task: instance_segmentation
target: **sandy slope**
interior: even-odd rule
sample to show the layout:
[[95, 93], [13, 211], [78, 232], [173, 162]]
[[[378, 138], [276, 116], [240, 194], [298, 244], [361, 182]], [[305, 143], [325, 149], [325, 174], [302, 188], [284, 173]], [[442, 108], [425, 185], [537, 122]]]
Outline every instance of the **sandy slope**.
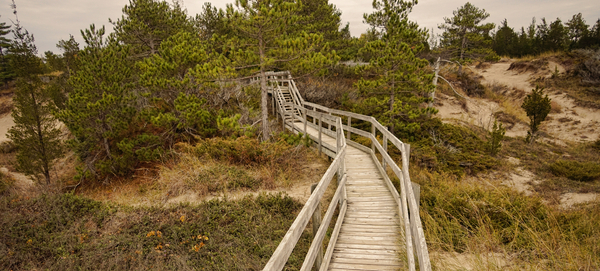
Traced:
[[[600, 123], [600, 110], [580, 107], [560, 89], [547, 89], [548, 96], [561, 108], [561, 113], [550, 113], [548, 119], [542, 125], [540, 130], [547, 135], [542, 140], [550, 141], [559, 144], [565, 144], [565, 142], [579, 142], [594, 141], [599, 139]], [[470, 97], [465, 101], [460, 101], [453, 97], [442, 94], [437, 94], [436, 106], [439, 110], [438, 117], [447, 122], [463, 122], [489, 129], [494, 120], [493, 113], [507, 110], [503, 106], [490, 100]], [[549, 77], [556, 68], [561, 73], [566, 72], [563, 66], [549, 60], [548, 66], [535, 73], [529, 72], [520, 72], [509, 70], [512, 60], [505, 60], [494, 64], [484, 69], [477, 69], [471, 66], [471, 69], [483, 77], [483, 84], [499, 84], [507, 86], [509, 90], [508, 95], [520, 91], [530, 93], [534, 86], [530, 83], [532, 79], [542, 76]], [[519, 167], [513, 172], [509, 173], [510, 177], [502, 182], [502, 183], [528, 195], [533, 193], [532, 186], [540, 182], [533, 173]], [[562, 208], [568, 208], [576, 204], [596, 200], [598, 196], [592, 193], [587, 194], [567, 193], [560, 198]], [[525, 137], [528, 129], [525, 123], [518, 123], [513, 126], [508, 125], [506, 135], [512, 137]], [[524, 113], [520, 107], [522, 98], [510, 105], [514, 108]], [[517, 165], [519, 161], [508, 161]]]
[[6, 141], [8, 140], [6, 134], [7, 132], [14, 124], [13, 118], [12, 118], [10, 113], [9, 113], [1, 116], [0, 117], [0, 142]]
[[[541, 130], [557, 140], [558, 141], [596, 141], [599, 137], [597, 131], [600, 127], [600, 110], [576, 106], [574, 100], [568, 97], [567, 94], [558, 89], [548, 89], [548, 96], [563, 109], [561, 113], [551, 113], [548, 120], [542, 125]], [[518, 89], [530, 93], [533, 86], [529, 81], [534, 77], [544, 76], [549, 77], [554, 68], [558, 69], [559, 73], [564, 73], [565, 69], [561, 65], [551, 61], [548, 62], [548, 66], [537, 73], [509, 71], [511, 61], [507, 61], [494, 64], [488, 68], [483, 70], [475, 70], [484, 78], [483, 82], [488, 84], [497, 83], [505, 85], [512, 89]], [[527, 130], [520, 127], [515, 131], [507, 131], [507, 135], [512, 136], [525, 136]]]

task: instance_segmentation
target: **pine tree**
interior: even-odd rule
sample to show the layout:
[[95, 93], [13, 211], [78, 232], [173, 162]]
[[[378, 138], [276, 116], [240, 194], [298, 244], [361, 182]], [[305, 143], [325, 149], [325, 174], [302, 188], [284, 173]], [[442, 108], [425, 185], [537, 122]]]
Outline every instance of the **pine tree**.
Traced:
[[14, 106], [12, 114], [15, 124], [8, 132], [8, 136], [17, 147], [17, 169], [25, 174], [33, 176], [39, 179], [44, 179], [48, 185], [51, 180], [51, 173], [53, 161], [63, 155], [63, 145], [60, 139], [60, 131], [57, 127], [58, 121], [52, 114], [53, 109], [46, 87], [39, 77], [44, 71], [43, 62], [36, 56], [37, 52], [33, 36], [16, 24], [14, 31], [14, 39], [11, 46], [11, 56], [10, 61], [11, 67], [17, 77], [17, 87], [13, 98]]
[[78, 64], [77, 56], [79, 52], [80, 48], [79, 49], [79, 44], [71, 34], [69, 40], [60, 40], [56, 46], [58, 48], [63, 52], [64, 66], [66, 70], [67, 76], [71, 75], [73, 71], [77, 70], [77, 62]]
[[432, 73], [427, 69], [428, 62], [415, 56], [416, 47], [408, 45], [426, 40], [425, 30], [420, 30], [417, 25], [407, 20], [407, 16], [414, 2], [390, 1], [385, 0], [381, 2], [374, 1], [375, 13], [363, 16], [372, 26], [371, 33], [377, 33], [381, 38], [367, 43], [364, 48], [360, 50], [360, 54], [370, 56], [370, 64], [359, 68], [364, 77], [355, 84], [362, 94], [369, 97], [363, 105], [373, 107], [367, 111], [381, 117], [381, 120], [391, 127], [392, 133], [396, 130], [409, 133], [417, 131], [420, 127], [417, 121], [425, 118], [436, 110], [432, 108], [425, 108], [420, 106], [428, 100], [427, 94], [433, 90], [432, 79]]
[[585, 22], [583, 18], [581, 13], [577, 13], [579, 14], [573, 15], [572, 19], [567, 22], [566, 25], [569, 31], [568, 35], [570, 40], [570, 48], [582, 48], [584, 44], [581, 44], [582, 39], [585, 39], [589, 34], [589, 26]]
[[323, 41], [323, 35], [307, 33], [303, 31], [299, 32], [296, 25], [300, 19], [299, 12], [301, 8], [301, 3], [279, 0], [236, 0], [235, 5], [227, 5], [227, 23], [234, 28], [230, 45], [232, 58], [237, 69], [244, 70], [249, 74], [258, 72], [260, 77], [262, 134], [264, 140], [268, 140], [270, 136], [268, 124], [268, 102], [267, 84], [265, 72], [276, 67], [291, 70], [293, 74], [311, 71], [318, 71], [323, 67], [337, 61], [339, 57], [329, 51], [327, 46], [320, 46]]
[[569, 46], [569, 42], [568, 29], [563, 25], [561, 20], [558, 17], [557, 20], [551, 23], [549, 26], [547, 34], [543, 40], [544, 45], [545, 43], [544, 49], [547, 51], [566, 51]]
[[216, 119], [215, 108], [221, 108], [225, 99], [221, 91], [233, 84], [225, 82], [236, 76], [235, 70], [231, 69], [229, 60], [222, 55], [211, 50], [209, 42], [202, 40], [196, 33], [181, 32], [162, 42], [157, 54], [138, 62], [136, 66], [140, 69], [139, 82], [148, 106], [143, 109], [154, 125], [164, 129], [163, 137], [168, 137], [168, 142], [173, 137], [185, 134], [206, 137], [215, 133]]
[[549, 113], [551, 109], [551, 100], [549, 99], [547, 93], [544, 97], [543, 89], [536, 85], [536, 89], [532, 89], [532, 93], [528, 94], [525, 99], [521, 107], [525, 110], [527, 115], [530, 119], [530, 130], [527, 135], [526, 141], [530, 143], [534, 142], [541, 123], [546, 117]]
[[498, 29], [494, 36], [493, 44], [493, 48], [495, 52], [499, 55], [511, 56], [515, 55], [519, 53], [517, 49], [519, 40], [517, 35], [512, 28], [509, 27], [506, 18], [501, 24]]
[[300, 16], [297, 26], [308, 33], [323, 34], [323, 37], [326, 42], [334, 41], [342, 37], [339, 30], [341, 22], [341, 11], [334, 6], [336, 5], [330, 4], [328, 0], [304, 0], [298, 12]]
[[110, 174], [126, 174], [141, 160], [149, 155], [144, 146], [148, 144], [157, 146], [157, 152], [160, 148], [156, 137], [140, 135], [135, 130], [138, 124], [136, 120], [137, 111], [133, 104], [133, 64], [130, 53], [131, 47], [112, 41], [107, 42], [103, 37], [103, 28], [90, 27], [87, 31], [82, 31], [87, 45], [79, 54], [79, 67], [71, 76], [68, 81], [71, 91], [64, 110], [61, 110], [58, 116], [70, 130], [75, 138], [69, 142], [70, 146], [84, 163], [86, 167], [83, 171], [90, 173], [98, 178]]
[[115, 21], [109, 20], [114, 26], [114, 34], [118, 40], [126, 44], [132, 45], [136, 57], [140, 58], [148, 56], [157, 52], [162, 41], [175, 34], [181, 31], [194, 32], [194, 26], [193, 21], [189, 18], [184, 8], [176, 1], [171, 5], [165, 1], [161, 0], [130, 0], [128, 4], [122, 10], [124, 15]]
[[11, 69], [10, 70], [8, 51], [9, 53], [9, 47], [11, 43], [9, 39], [4, 36], [8, 35], [11, 31], [10, 30], [11, 27], [4, 22], [0, 22], [0, 79], [6, 88], [9, 81], [13, 80], [15, 75]]
[[437, 27], [443, 30], [441, 44], [444, 50], [450, 53], [453, 57], [461, 63], [464, 63], [476, 58], [483, 58], [487, 60], [499, 60], [499, 58], [491, 48], [491, 39], [489, 33], [495, 28], [495, 23], [490, 23], [482, 24], [484, 20], [491, 16], [484, 9], [480, 9], [468, 2], [463, 6], [459, 7], [459, 9], [453, 12], [453, 18], [444, 18], [445, 23]]

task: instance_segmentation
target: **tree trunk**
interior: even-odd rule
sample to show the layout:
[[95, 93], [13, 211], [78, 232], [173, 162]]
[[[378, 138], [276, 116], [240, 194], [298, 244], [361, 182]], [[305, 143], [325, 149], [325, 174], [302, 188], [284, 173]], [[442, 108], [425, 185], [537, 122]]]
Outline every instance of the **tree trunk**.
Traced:
[[42, 126], [40, 118], [40, 114], [36, 98], [34, 93], [32, 89], [31, 96], [34, 108], [34, 112], [37, 126], [36, 128], [39, 142], [40, 146], [42, 165], [43, 171], [47, 184], [50, 184], [50, 177], [49, 162], [47, 158], [46, 147], [44, 142], [43, 135]]
[[[440, 58], [439, 56], [436, 62], [434, 71], [435, 73], [434, 78], [432, 84], [434, 85], [434, 89], [430, 94], [431, 101], [429, 102], [428, 106], [429, 108], [433, 107], [433, 105], [435, 97], [435, 93], [437, 86], [438, 76], [440, 69], [440, 65], [439, 67], [440, 62]], [[429, 114], [430, 116], [430, 113]]]
[[394, 121], [393, 123], [394, 117], [393, 112], [394, 106], [393, 108], [395, 97], [395, 77], [392, 76], [392, 81], [390, 95], [390, 102], [389, 109], [391, 114], [390, 115], [390, 132], [394, 133]]
[[260, 77], [261, 83], [260, 81], [261, 91], [261, 110], [262, 130], [262, 134], [263, 141], [269, 140], [270, 136], [269, 128], [268, 123], [268, 98], [267, 85], [264, 65], [265, 59], [265, 53], [264, 42], [260, 33], [259, 35], [259, 44], [260, 66]]
[[459, 67], [458, 74], [461, 75], [462, 75], [462, 64], [464, 56], [464, 53], [466, 45], [466, 33], [464, 33], [461, 45], [460, 53], [459, 64], [460, 64]]

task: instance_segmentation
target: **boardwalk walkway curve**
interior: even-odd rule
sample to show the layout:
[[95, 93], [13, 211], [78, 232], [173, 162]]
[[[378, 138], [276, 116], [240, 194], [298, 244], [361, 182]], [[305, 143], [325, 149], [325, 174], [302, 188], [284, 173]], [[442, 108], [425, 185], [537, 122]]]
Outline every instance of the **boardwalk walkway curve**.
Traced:
[[[310, 219], [319, 226], [300, 270], [309, 270], [313, 267], [318, 270], [416, 270], [418, 264], [419, 270], [431, 270], [427, 247], [419, 215], [418, 206], [408, 172], [410, 147], [398, 139], [392, 134], [373, 117], [329, 108], [304, 101], [299, 92], [289, 72], [267, 72], [269, 91], [273, 100], [273, 111], [282, 119], [283, 127], [292, 131], [309, 135], [317, 149], [334, 159], [282, 240], [263, 270], [282, 270]], [[337, 189], [323, 218], [315, 210], [334, 176], [337, 176]], [[339, 213], [324, 255], [322, 251], [324, 238], [337, 207]], [[388, 142], [401, 152], [402, 168], [397, 165], [388, 154]], [[388, 166], [400, 181], [400, 194], [395, 188], [386, 172]], [[353, 135], [371, 140], [371, 149], [351, 140]], [[370, 132], [355, 128], [364, 126], [372, 128]], [[250, 81], [255, 82], [260, 80], [258, 76]]]

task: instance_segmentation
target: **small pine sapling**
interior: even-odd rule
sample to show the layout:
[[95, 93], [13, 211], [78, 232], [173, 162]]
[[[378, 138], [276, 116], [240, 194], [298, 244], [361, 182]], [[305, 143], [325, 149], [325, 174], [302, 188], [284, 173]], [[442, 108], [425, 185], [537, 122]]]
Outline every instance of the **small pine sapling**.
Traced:
[[548, 98], [548, 95], [543, 93], [543, 89], [536, 85], [536, 88], [532, 90], [532, 93], [527, 95], [521, 107], [525, 110], [527, 115], [530, 119], [530, 129], [526, 138], [526, 142], [530, 143], [534, 142], [538, 132], [540, 123], [545, 120], [551, 109], [551, 99]]
[[499, 152], [502, 146], [501, 140], [502, 141], [505, 134], [506, 130], [503, 126], [502, 123], [498, 123], [495, 119], [492, 129], [488, 134], [486, 146], [488, 150], [492, 156], [496, 156]]

